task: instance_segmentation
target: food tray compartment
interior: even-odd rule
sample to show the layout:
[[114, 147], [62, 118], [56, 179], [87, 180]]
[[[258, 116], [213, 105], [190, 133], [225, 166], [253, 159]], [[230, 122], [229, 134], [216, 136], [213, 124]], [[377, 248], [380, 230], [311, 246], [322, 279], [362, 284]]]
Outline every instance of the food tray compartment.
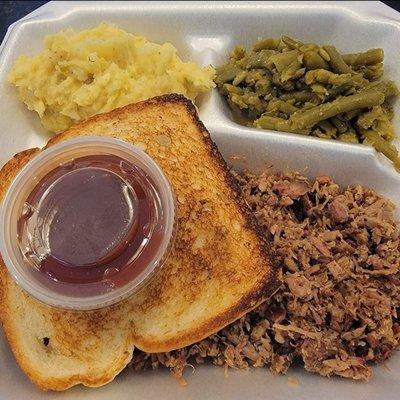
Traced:
[[[14, 153], [33, 146], [42, 146], [50, 136], [42, 130], [36, 114], [27, 110], [17, 98], [15, 88], [6, 82], [6, 75], [19, 54], [32, 55], [42, 50], [44, 36], [72, 26], [76, 30], [93, 27], [103, 21], [112, 22], [131, 33], [144, 36], [155, 42], [170, 42], [176, 47], [181, 58], [204, 64], [218, 65], [226, 61], [230, 50], [237, 44], [249, 46], [261, 37], [277, 37], [284, 34], [319, 43], [335, 44], [341, 51], [353, 52], [381, 46], [385, 51], [385, 78], [392, 79], [400, 86], [400, 71], [397, 54], [400, 37], [400, 15], [381, 3], [369, 2], [257, 2], [148, 2], [70, 3], [57, 2], [47, 4], [11, 27], [0, 51], [0, 107], [2, 114], [0, 121], [0, 165], [4, 164]], [[43, 393], [34, 388], [15, 363], [5, 341], [0, 339], [0, 355], [3, 365], [0, 381], [0, 399], [111, 399], [153, 398], [174, 399], [232, 398], [307, 399], [319, 398], [322, 392], [326, 399], [346, 398], [361, 399], [378, 399], [384, 395], [388, 400], [397, 398], [395, 387], [400, 388], [400, 356], [396, 353], [386, 364], [375, 367], [372, 382], [362, 383], [336, 378], [328, 379], [303, 371], [301, 366], [290, 368], [288, 376], [298, 380], [298, 385], [289, 385], [287, 376], [273, 376], [266, 368], [246, 371], [229, 370], [226, 378], [223, 368], [208, 366], [196, 367], [196, 373], [191, 377], [190, 367], [186, 371], [188, 386], [182, 387], [172, 379], [166, 370], [136, 374], [126, 370], [110, 384], [97, 390], [78, 387], [61, 394]], [[261, 170], [268, 167], [278, 170], [295, 169], [310, 177], [320, 174], [327, 174], [343, 185], [359, 183], [373, 188], [392, 199], [400, 208], [400, 175], [384, 157], [377, 154], [370, 147], [244, 127], [232, 121], [229, 109], [216, 89], [201, 98], [198, 104], [200, 116], [228, 163], [238, 169]], [[395, 128], [400, 130], [400, 101], [395, 106]]]
[[[235, 44], [243, 44], [249, 46], [261, 37], [279, 36], [286, 33], [302, 39], [322, 43], [333, 43], [343, 52], [359, 51], [375, 47], [383, 47], [385, 52], [385, 77], [400, 82], [400, 71], [396, 66], [396, 46], [400, 38], [400, 23], [386, 17], [387, 7], [378, 3], [367, 5], [354, 4], [350, 7], [343, 3], [302, 4], [300, 8], [294, 4], [275, 5], [267, 2], [262, 5], [254, 3], [242, 5], [214, 4], [212, 8], [208, 5], [177, 3], [170, 6], [154, 3], [151, 8], [139, 3], [134, 7], [125, 3], [101, 4], [94, 9], [90, 4], [82, 3], [71, 8], [66, 12], [55, 3], [51, 3], [35, 12], [33, 16], [27, 18], [13, 26], [2, 50], [2, 63], [0, 74], [5, 77], [17, 55], [22, 53], [35, 54], [43, 48], [43, 36], [70, 27], [78, 30], [94, 26], [104, 20], [111, 21], [130, 32], [144, 36], [155, 42], [169, 41], [175, 45], [183, 59], [192, 60], [205, 65], [209, 63], [218, 65], [226, 61], [229, 53]], [[376, 158], [373, 164], [393, 175], [390, 163], [365, 146], [342, 143], [272, 131], [241, 127], [232, 120], [229, 109], [224, 99], [215, 90], [199, 98], [199, 115], [216, 140], [221, 136], [242, 131], [253, 131], [254, 136], [262, 136], [266, 143], [279, 141], [285, 148], [293, 144], [310, 147], [312, 153], [328, 146], [334, 153], [343, 147], [343, 154], [353, 153], [348, 160], [352, 163], [355, 155], [362, 161], [370, 152], [370, 159], [361, 169], [366, 170], [366, 176], [370, 177], [371, 159]], [[43, 131], [37, 117], [18, 101], [14, 88], [3, 79], [0, 85], [3, 95], [0, 104], [7, 113], [14, 113], [15, 117], [3, 127], [3, 132], [21, 132], [13, 135], [11, 139], [18, 149], [43, 144], [47, 134], [37, 135]], [[0, 145], [4, 150], [0, 156], [0, 165], [12, 155], [11, 147], [3, 140], [9, 140], [9, 135], [5, 134], [0, 137]], [[396, 102], [394, 125], [400, 128], [400, 102]], [[302, 168], [303, 159], [290, 158], [289, 168]], [[340, 178], [348, 175], [339, 172], [335, 178], [344, 183]], [[372, 17], [370, 9], [381, 17]], [[362, 178], [359, 183], [368, 184]], [[207, 29], [203, 29], [206, 21]]]

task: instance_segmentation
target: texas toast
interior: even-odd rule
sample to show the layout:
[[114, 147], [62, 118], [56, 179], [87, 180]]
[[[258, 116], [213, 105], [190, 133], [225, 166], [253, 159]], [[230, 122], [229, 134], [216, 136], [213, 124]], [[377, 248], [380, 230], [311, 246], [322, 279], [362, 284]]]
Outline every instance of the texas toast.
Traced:
[[[53, 308], [39, 302], [24, 292], [10, 277], [4, 265], [0, 261], [0, 314], [6, 336], [18, 363], [31, 380], [42, 389], [63, 390], [80, 383], [87, 386], [100, 386], [112, 380], [130, 361], [134, 347], [149, 352], [169, 351], [201, 340], [237, 319], [267, 299], [279, 285], [278, 271], [271, 261], [269, 247], [248, 208], [240, 196], [237, 185], [209, 134], [199, 119], [192, 103], [181, 95], [166, 95], [95, 116], [54, 137], [47, 146], [81, 135], [109, 135], [140, 146], [158, 163], [172, 184], [177, 200], [178, 230], [173, 249], [162, 269], [139, 294], [114, 306], [90, 312], [65, 311]], [[0, 173], [0, 200], [17, 172], [41, 149], [31, 149], [18, 154], [3, 167]]]

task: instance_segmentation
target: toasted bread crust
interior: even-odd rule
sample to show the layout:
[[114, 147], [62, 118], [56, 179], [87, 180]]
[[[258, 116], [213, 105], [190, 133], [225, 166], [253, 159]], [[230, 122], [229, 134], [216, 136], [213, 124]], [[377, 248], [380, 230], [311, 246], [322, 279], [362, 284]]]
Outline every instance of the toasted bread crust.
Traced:
[[[177, 106], [179, 114], [184, 112], [201, 135], [202, 145], [206, 150], [210, 161], [223, 176], [226, 188], [226, 195], [230, 203], [236, 207], [244, 222], [242, 226], [253, 247], [254, 260], [245, 260], [254, 264], [255, 282], [251, 289], [240, 295], [220, 312], [179, 331], [179, 335], [160, 338], [148, 333], [138, 319], [141, 313], [158, 306], [157, 301], [162, 301], [149, 294], [138, 301], [130, 299], [110, 308], [87, 313], [56, 310], [40, 303], [24, 293], [12, 280], [0, 261], [0, 279], [2, 284], [0, 313], [7, 339], [20, 366], [34, 383], [42, 389], [63, 390], [80, 383], [86, 386], [100, 386], [110, 381], [124, 368], [131, 358], [134, 346], [149, 352], [169, 351], [201, 340], [237, 319], [267, 299], [279, 287], [279, 267], [270, 261], [274, 258], [254, 217], [241, 197], [238, 183], [229, 171], [227, 165], [203, 124], [198, 118], [196, 110], [191, 101], [180, 95], [172, 94], [158, 97], [114, 110], [106, 114], [97, 115], [54, 137], [48, 142], [47, 147], [66, 139], [77, 136], [82, 132], [91, 132], [91, 128], [114, 121], [117, 125], [128, 115], [166, 107], [172, 110]], [[83, 373], [58, 377], [54, 377], [40, 370], [33, 360], [29, 358], [21, 345], [21, 339], [16, 337], [16, 324], [10, 311], [12, 298], [21, 301], [21, 309], [33, 309], [50, 321], [48, 328], [52, 328], [65, 341], [59, 345], [60, 351], [71, 348], [76, 348], [72, 355], [80, 360], [82, 335], [91, 336], [108, 329], [126, 332], [125, 338], [121, 338], [121, 343], [117, 343], [118, 353], [103, 369], [100, 365], [96, 373], [89, 370]], [[32, 149], [18, 154], [4, 166], [0, 172], [0, 197], [4, 194], [10, 182], [23, 166], [40, 149]], [[163, 277], [158, 277], [161, 283], [170, 283], [171, 276], [165, 273]], [[99, 338], [99, 349], [93, 350], [94, 354], [102, 348], [104, 339]], [[185, 254], [184, 242], [180, 251], [178, 243], [176, 252]], [[79, 332], [71, 330], [71, 326]]]

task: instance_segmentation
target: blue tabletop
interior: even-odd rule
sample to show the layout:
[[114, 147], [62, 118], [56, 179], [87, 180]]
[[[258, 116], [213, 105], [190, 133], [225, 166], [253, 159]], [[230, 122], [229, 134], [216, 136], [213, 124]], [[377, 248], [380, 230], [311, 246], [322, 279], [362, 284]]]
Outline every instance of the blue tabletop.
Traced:
[[9, 25], [26, 15], [47, 2], [48, 1], [0, 1], [0, 42], [2, 41]]

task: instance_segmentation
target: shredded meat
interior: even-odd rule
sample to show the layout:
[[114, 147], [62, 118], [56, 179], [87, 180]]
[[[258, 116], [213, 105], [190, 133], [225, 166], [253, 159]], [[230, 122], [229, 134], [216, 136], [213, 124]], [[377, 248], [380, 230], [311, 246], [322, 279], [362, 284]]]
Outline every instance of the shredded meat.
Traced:
[[329, 208], [329, 215], [332, 222], [337, 223], [343, 223], [347, 221], [349, 217], [348, 213], [349, 211], [347, 205], [338, 198], [336, 198], [330, 203]]
[[303, 180], [296, 180], [294, 181], [289, 181], [277, 182], [274, 186], [273, 188], [278, 191], [281, 196], [287, 196], [293, 199], [299, 198], [301, 196], [307, 193], [309, 189], [307, 182]]
[[283, 268], [283, 281], [280, 289], [269, 301], [219, 332], [196, 344], [169, 353], [151, 354], [136, 352], [131, 366], [136, 370], [166, 366], [182, 383], [184, 367], [210, 360], [217, 365], [238, 368], [269, 366], [274, 373], [285, 373], [295, 359], [302, 359], [305, 369], [326, 376], [336, 375], [356, 379], [369, 379], [372, 373], [370, 361], [378, 362], [388, 358], [400, 342], [400, 230], [393, 217], [394, 205], [371, 190], [358, 186], [342, 189], [327, 176], [317, 177], [313, 183], [296, 173], [274, 175], [265, 173], [258, 176], [248, 174], [237, 176], [245, 199], [257, 217]]

